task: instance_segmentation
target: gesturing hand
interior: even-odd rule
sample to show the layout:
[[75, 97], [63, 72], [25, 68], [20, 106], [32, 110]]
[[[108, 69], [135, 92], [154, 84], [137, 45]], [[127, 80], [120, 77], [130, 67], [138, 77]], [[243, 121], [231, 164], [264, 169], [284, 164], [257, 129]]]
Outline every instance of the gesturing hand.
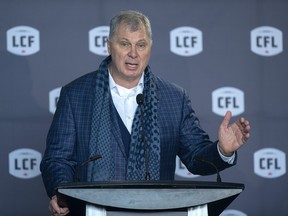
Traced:
[[221, 153], [226, 156], [230, 156], [245, 143], [246, 143], [250, 136], [250, 126], [249, 121], [248, 121], [242, 117], [233, 123], [229, 125], [232, 115], [230, 111], [227, 111], [225, 115], [223, 120], [219, 127], [218, 134], [219, 145]]

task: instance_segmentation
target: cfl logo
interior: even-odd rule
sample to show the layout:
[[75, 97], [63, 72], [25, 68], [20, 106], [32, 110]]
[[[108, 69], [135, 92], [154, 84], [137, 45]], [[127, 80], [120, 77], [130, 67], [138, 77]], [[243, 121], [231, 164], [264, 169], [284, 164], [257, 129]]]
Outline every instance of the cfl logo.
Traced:
[[239, 89], [232, 87], [224, 87], [216, 89], [212, 93], [212, 111], [216, 114], [220, 115], [221, 116], [225, 116], [226, 111], [230, 111], [232, 112], [234, 116], [238, 115], [244, 112], [244, 92]]
[[286, 172], [286, 157], [285, 153], [277, 149], [273, 148], [264, 148], [254, 153], [254, 172], [259, 176], [266, 178], [276, 178], [281, 176], [285, 174]]
[[40, 39], [39, 32], [37, 29], [27, 26], [18, 26], [12, 28], [7, 31], [7, 51], [13, 54], [22, 56], [26, 56], [31, 55], [37, 53], [40, 49]]
[[89, 50], [93, 53], [98, 54], [96, 55], [107, 56], [108, 54], [108, 52], [107, 43], [110, 29], [109, 26], [101, 26], [90, 30], [89, 33]]
[[59, 88], [56, 88], [50, 91], [49, 94], [49, 109], [50, 113], [54, 114], [56, 110], [58, 101], [60, 96], [61, 88], [62, 87], [57, 87]]
[[253, 29], [251, 32], [251, 51], [255, 53], [256, 54], [263, 56], [273, 56], [278, 54], [282, 52], [283, 50], [283, 39], [282, 32], [278, 29], [273, 27], [267, 26], [263, 26]]
[[202, 52], [203, 50], [203, 45], [202, 32], [199, 30], [195, 28], [191, 27], [179, 27], [170, 31], [170, 51], [175, 54], [177, 55], [184, 56], [191, 56], [196, 55]]
[[186, 178], [194, 178], [199, 176], [197, 175], [195, 175], [190, 172], [181, 161], [179, 157], [177, 155], [176, 160], [176, 167], [175, 174], [178, 176]]
[[35, 177], [41, 174], [40, 171], [40, 164], [42, 157], [41, 153], [32, 149], [24, 148], [20, 149], [19, 149], [12, 151], [9, 155], [9, 173], [15, 177], [25, 179], [27, 179]]

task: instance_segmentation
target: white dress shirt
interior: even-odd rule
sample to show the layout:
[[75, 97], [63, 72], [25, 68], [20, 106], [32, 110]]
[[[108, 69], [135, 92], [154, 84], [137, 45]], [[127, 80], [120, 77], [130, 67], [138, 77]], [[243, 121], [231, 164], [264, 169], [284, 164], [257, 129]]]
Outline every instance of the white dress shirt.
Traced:
[[109, 71], [109, 84], [113, 102], [124, 124], [128, 130], [131, 135], [131, 133], [133, 120], [135, 115], [136, 110], [138, 106], [136, 99], [136, 97], [138, 94], [143, 92], [144, 84], [143, 82], [144, 78], [144, 72], [142, 75], [136, 87], [130, 89], [120, 86], [116, 84], [111, 75]]

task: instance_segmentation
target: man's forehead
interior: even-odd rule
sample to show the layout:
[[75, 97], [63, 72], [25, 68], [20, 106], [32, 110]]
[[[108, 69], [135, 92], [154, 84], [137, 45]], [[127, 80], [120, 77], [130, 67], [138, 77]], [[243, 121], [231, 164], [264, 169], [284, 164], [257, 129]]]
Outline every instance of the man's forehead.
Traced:
[[117, 29], [119, 31], [123, 30], [126, 31], [130, 32], [134, 33], [132, 32], [144, 31], [146, 34], [146, 29], [144, 25], [144, 24], [135, 25], [131, 24], [124, 23], [120, 23]]
[[140, 39], [138, 40], [149, 40], [148, 37], [148, 35], [144, 26], [141, 27], [136, 30], [131, 29], [128, 25], [122, 25], [124, 26], [119, 26], [119, 28], [117, 30], [117, 34], [115, 36], [119, 39], [124, 38], [137, 37]]

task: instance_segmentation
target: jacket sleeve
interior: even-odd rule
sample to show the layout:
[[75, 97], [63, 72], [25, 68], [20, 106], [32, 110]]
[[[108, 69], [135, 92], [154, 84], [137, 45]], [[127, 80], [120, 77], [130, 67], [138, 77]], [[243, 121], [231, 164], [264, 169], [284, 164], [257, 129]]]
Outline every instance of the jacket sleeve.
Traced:
[[47, 136], [46, 149], [42, 160], [40, 166], [42, 177], [47, 193], [50, 198], [56, 193], [56, 188], [59, 184], [73, 181], [74, 172], [75, 172], [76, 161], [73, 155], [74, 146], [76, 141], [75, 125], [69, 97], [66, 91], [65, 87], [63, 87], [60, 96], [55, 114]]
[[[229, 164], [222, 159], [219, 154], [217, 147], [217, 141], [215, 142], [211, 141], [208, 134], [204, 131], [200, 125], [200, 122], [191, 106], [191, 102], [186, 92], [185, 91], [183, 95], [182, 112], [182, 116], [180, 132], [180, 138], [181, 142], [180, 147], [178, 154], [182, 162], [184, 163], [188, 170], [194, 174], [204, 175], [208, 175], [216, 173], [216, 169], [212, 165], [207, 162], [213, 163], [218, 169], [220, 171], [236, 164], [237, 153], [233, 164]], [[195, 158], [199, 158], [203, 160], [201, 161], [194, 160]]]

